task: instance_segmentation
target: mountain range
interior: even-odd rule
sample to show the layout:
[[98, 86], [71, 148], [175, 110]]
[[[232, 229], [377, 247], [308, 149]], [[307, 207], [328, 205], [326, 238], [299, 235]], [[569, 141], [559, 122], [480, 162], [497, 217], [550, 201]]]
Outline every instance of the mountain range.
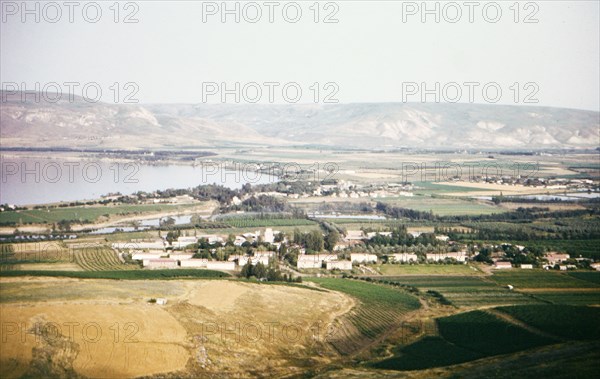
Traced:
[[318, 145], [349, 148], [390, 149], [397, 148], [500, 149], [595, 148], [600, 146], [600, 112], [547, 107], [479, 104], [417, 103], [296, 104], [126, 104], [92, 103], [78, 97], [72, 101], [36, 102], [34, 96], [28, 96], [24, 102], [19, 94], [2, 93], [0, 108], [0, 135], [3, 147], [60, 147], [126, 149], [205, 148], [225, 146], [267, 145], [271, 146]]

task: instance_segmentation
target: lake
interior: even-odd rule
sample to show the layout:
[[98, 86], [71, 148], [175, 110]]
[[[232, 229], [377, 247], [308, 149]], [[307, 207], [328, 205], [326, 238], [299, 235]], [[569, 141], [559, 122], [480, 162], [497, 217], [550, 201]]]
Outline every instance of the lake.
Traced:
[[0, 203], [19, 205], [41, 204], [64, 201], [77, 201], [97, 199], [109, 193], [131, 194], [138, 191], [150, 192], [157, 190], [189, 188], [204, 184], [220, 184], [236, 190], [246, 183], [263, 184], [277, 182], [277, 177], [248, 170], [233, 171], [214, 166], [168, 165], [154, 165], [139, 163], [128, 163], [103, 160], [52, 159], [38, 158], [8, 158], [0, 157], [1, 165], [0, 192]]

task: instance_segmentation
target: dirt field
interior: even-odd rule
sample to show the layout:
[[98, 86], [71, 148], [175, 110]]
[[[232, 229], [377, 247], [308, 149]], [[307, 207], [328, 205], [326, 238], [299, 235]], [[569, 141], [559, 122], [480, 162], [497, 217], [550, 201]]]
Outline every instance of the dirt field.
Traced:
[[[10, 378], [25, 375], [35, 377], [59, 376], [122, 377], [150, 376], [171, 373], [178, 376], [268, 376], [275, 374], [298, 372], [317, 363], [328, 363], [337, 356], [325, 341], [328, 325], [354, 305], [350, 298], [342, 294], [281, 285], [272, 285], [223, 280], [185, 281], [123, 281], [25, 277], [0, 279], [0, 317], [2, 321], [0, 360], [0, 378]], [[163, 306], [148, 302], [149, 298], [166, 298], [169, 302]]]

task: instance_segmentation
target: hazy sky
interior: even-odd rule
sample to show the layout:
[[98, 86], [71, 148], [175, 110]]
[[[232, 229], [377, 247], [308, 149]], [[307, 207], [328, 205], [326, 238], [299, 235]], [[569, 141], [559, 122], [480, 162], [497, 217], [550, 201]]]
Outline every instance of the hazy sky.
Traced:
[[[422, 86], [412, 87], [410, 83], [425, 83], [432, 90], [440, 82], [440, 101], [469, 101], [468, 90], [473, 87], [473, 102], [484, 103], [496, 99], [503, 104], [514, 104], [518, 87], [518, 104], [523, 104], [526, 96], [540, 105], [599, 110], [600, 66], [599, 1], [521, 1], [515, 8], [514, 1], [472, 2], [472, 9], [461, 0], [453, 3], [428, 1], [429, 9], [439, 8], [439, 23], [431, 13], [423, 21], [422, 2], [390, 1], [354, 1], [320, 2], [316, 8], [313, 1], [275, 2], [274, 9], [260, 0], [250, 5], [238, 1], [240, 22], [231, 14], [222, 22], [221, 2], [149, 1], [121, 2], [116, 24], [114, 1], [101, 2], [102, 15], [95, 24], [83, 18], [83, 2], [73, 9], [73, 23], [69, 22], [69, 8], [58, 0], [62, 15], [55, 24], [56, 10], [42, 2], [28, 2], [31, 9], [38, 3], [40, 20], [36, 23], [35, 14], [24, 14], [20, 2], [2, 1], [0, 74], [4, 88], [10, 82], [25, 82], [27, 89], [33, 89], [36, 82], [43, 86], [51, 82], [99, 83], [105, 101], [114, 101], [110, 83], [120, 83], [119, 101], [135, 87], [123, 88], [126, 82], [134, 82], [140, 89], [133, 97], [143, 102], [221, 102], [220, 93], [203, 97], [203, 83], [225, 83], [231, 89], [237, 81], [241, 87], [255, 81], [263, 92], [260, 102], [269, 102], [265, 82], [279, 82], [274, 88], [274, 102], [283, 103], [282, 86], [293, 81], [302, 91], [301, 102], [312, 102], [315, 91], [314, 82], [319, 83], [319, 103], [326, 94], [342, 102], [421, 101]], [[257, 96], [253, 86], [247, 86], [248, 93], [240, 101]], [[96, 18], [94, 5], [86, 8], [88, 20]], [[126, 24], [123, 19], [130, 14], [140, 22]], [[298, 22], [293, 22], [298, 7], [303, 12]], [[490, 92], [485, 98], [481, 88], [488, 83]], [[257, 8], [263, 16], [253, 24]], [[323, 23], [327, 15], [338, 23]], [[269, 22], [269, 9], [273, 9], [273, 23]], [[468, 88], [464, 82], [480, 83]], [[501, 89], [502, 95], [495, 96], [496, 87]], [[233, 10], [237, 2], [229, 2], [229, 8]], [[436, 101], [432, 93], [425, 101]], [[232, 94], [225, 101], [235, 102]], [[74, 94], [82, 94], [79, 86]], [[326, 88], [324, 83], [335, 83]]]

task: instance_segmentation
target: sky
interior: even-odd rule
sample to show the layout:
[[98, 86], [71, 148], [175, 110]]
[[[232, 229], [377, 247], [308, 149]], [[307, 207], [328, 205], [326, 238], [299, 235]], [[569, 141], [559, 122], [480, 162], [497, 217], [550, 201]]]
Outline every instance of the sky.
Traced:
[[428, 1], [424, 9], [422, 1], [342, 1], [250, 2], [230, 1], [225, 5], [230, 13], [224, 11], [222, 2], [164, 1], [121, 1], [76, 2], [73, 8], [60, 1], [52, 3], [29, 1], [25, 10], [19, 1], [1, 1], [0, 48], [0, 74], [3, 90], [36, 89], [50, 93], [55, 89], [109, 102], [172, 103], [259, 103], [400, 102], [405, 101], [483, 103], [551, 106], [600, 111], [600, 9], [598, 1], [455, 1]]

